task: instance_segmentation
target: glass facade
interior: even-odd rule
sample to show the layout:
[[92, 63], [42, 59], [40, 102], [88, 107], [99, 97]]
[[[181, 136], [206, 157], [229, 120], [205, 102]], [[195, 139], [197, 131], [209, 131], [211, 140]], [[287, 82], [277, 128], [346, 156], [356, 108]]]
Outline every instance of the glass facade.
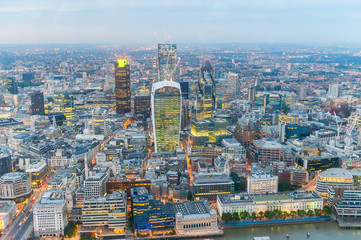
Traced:
[[116, 112], [119, 114], [123, 114], [127, 113], [131, 111], [131, 99], [130, 78], [130, 68], [127, 59], [118, 59], [116, 63], [115, 64], [115, 81], [116, 103]]
[[34, 115], [43, 115], [45, 114], [44, 107], [44, 97], [42, 92], [38, 91], [39, 92], [34, 92], [30, 94], [31, 98], [31, 114]]
[[167, 81], [159, 82], [153, 84], [151, 99], [152, 101], [152, 116], [154, 136], [155, 152], [172, 152], [178, 147], [179, 143], [180, 128], [181, 114], [181, 92], [179, 83]]
[[74, 117], [74, 103], [73, 94], [72, 94], [68, 92], [55, 92], [54, 95], [54, 112], [59, 112], [64, 114], [67, 120], [75, 118]]
[[159, 77], [158, 81], [177, 81], [178, 79], [177, 72], [176, 67], [177, 69], [177, 48], [176, 44], [158, 44], [158, 69]]
[[197, 91], [198, 95], [197, 100], [197, 118], [200, 119], [208, 119], [212, 117], [214, 109], [215, 109], [216, 97], [216, 89], [215, 82], [213, 78], [213, 70], [209, 61], [207, 59], [203, 64], [201, 68], [200, 75], [198, 82], [198, 87]]

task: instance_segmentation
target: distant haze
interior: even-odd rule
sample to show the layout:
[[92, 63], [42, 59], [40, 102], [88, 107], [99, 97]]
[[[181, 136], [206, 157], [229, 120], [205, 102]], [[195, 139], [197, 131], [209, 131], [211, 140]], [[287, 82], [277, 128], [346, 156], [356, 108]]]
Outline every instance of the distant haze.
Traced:
[[326, 43], [344, 44], [361, 42], [361, 0], [229, 0], [58, 0], [0, 0], [0, 44], [23, 43], [82, 43], [151, 44], [168, 41], [178, 43]]

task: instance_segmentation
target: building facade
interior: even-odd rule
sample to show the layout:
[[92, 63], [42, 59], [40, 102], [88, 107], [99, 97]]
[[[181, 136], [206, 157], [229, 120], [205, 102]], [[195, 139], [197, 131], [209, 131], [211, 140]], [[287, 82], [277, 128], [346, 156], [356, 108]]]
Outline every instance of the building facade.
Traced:
[[126, 220], [127, 216], [126, 205], [126, 196], [125, 192], [121, 191], [116, 191], [104, 197], [85, 198], [83, 205], [82, 212], [82, 232], [95, 232], [97, 227], [106, 227], [110, 230], [119, 234], [124, 234], [126, 229]]
[[116, 108], [116, 112], [119, 114], [123, 114], [131, 112], [131, 91], [130, 86], [131, 88], [130, 79], [130, 67], [128, 63], [127, 59], [118, 59], [116, 63], [115, 64], [115, 76]]
[[11, 172], [5, 174], [1, 176], [0, 181], [1, 199], [6, 200], [11, 200], [15, 201], [29, 197], [32, 191], [32, 190], [29, 177], [23, 173], [19, 172]]
[[177, 45], [175, 44], [158, 44], [158, 81], [176, 81], [178, 80], [176, 68], [177, 68]]
[[276, 210], [291, 212], [292, 211], [304, 210], [305, 211], [319, 209], [323, 209], [323, 198], [313, 191], [300, 191], [302, 190], [288, 193], [281, 193], [262, 195], [234, 194], [224, 195], [218, 196], [217, 201], [217, 209], [220, 216], [224, 213], [244, 212], [248, 212], [249, 214]]
[[319, 174], [317, 178], [316, 189], [319, 193], [326, 197], [327, 194], [327, 190], [328, 188], [339, 187], [352, 187], [353, 185], [353, 177], [347, 170], [340, 168], [331, 168]]
[[142, 114], [145, 118], [149, 118], [151, 115], [151, 96], [149, 95], [143, 95], [137, 94], [134, 98], [134, 113], [135, 115]]
[[206, 199], [210, 202], [215, 202], [217, 199], [217, 195], [219, 195], [230, 194], [234, 192], [234, 184], [233, 180], [230, 179], [228, 175], [222, 174], [214, 173], [212, 174], [201, 174], [194, 180], [193, 187], [193, 194], [196, 199]]
[[179, 83], [175, 82], [167, 81], [158, 82], [152, 85], [151, 102], [153, 130], [154, 144], [155, 152], [173, 152], [179, 145], [180, 130], [181, 116], [181, 91]]
[[31, 100], [31, 110], [30, 108], [31, 115], [45, 115], [44, 104], [44, 96], [42, 92], [38, 91], [37, 91], [30, 94]]
[[34, 233], [35, 237], [61, 237], [64, 233], [64, 229], [67, 224], [67, 214], [65, 201], [62, 197], [61, 192], [51, 191], [46, 191], [38, 202], [34, 206], [33, 212], [34, 222]]

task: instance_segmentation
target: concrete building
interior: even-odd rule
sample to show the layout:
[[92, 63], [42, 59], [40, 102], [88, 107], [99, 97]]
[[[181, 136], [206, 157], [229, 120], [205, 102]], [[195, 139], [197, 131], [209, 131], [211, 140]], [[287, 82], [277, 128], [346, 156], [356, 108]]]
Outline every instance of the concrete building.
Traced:
[[101, 108], [98, 107], [92, 111], [92, 133], [95, 135], [103, 135], [106, 137], [110, 134], [109, 129], [107, 118], [107, 113], [105, 109]]
[[26, 169], [26, 173], [28, 173], [30, 178], [32, 188], [38, 188], [42, 186], [47, 175], [47, 166], [46, 162], [42, 161], [40, 161], [38, 162], [33, 163]]
[[194, 196], [196, 199], [200, 199], [204, 198], [211, 202], [215, 202], [217, 199], [217, 195], [219, 195], [230, 194], [234, 192], [234, 184], [233, 180], [230, 179], [228, 175], [216, 173], [208, 174], [209, 173], [205, 174], [199, 174], [199, 176], [194, 180], [193, 185], [193, 192]]
[[67, 224], [67, 217], [65, 200], [62, 196], [61, 192], [53, 191], [46, 191], [38, 202], [34, 206], [33, 212], [34, 216], [34, 233], [35, 237], [59, 237], [64, 233], [64, 229]]
[[85, 179], [83, 184], [84, 188], [85, 196], [88, 197], [95, 197], [102, 196], [105, 194], [106, 190], [105, 185], [108, 178], [108, 169], [106, 168], [96, 169], [98, 170], [93, 169], [92, 171], [89, 171], [89, 176]]
[[114, 234], [119, 235], [125, 235], [126, 226], [127, 210], [126, 212], [127, 199], [126, 195], [124, 191], [114, 191], [113, 193], [109, 194], [105, 197], [95, 197], [85, 198], [82, 210], [82, 226], [81, 233], [90, 232], [96, 232], [98, 227], [102, 228], [104, 235], [109, 235], [112, 231], [111, 235], [114, 236]]
[[10, 201], [0, 201], [0, 230], [3, 231], [7, 228], [16, 215], [16, 205], [14, 202]]
[[247, 179], [247, 190], [248, 194], [258, 194], [277, 193], [278, 191], [278, 176], [273, 175], [271, 171], [264, 171], [263, 169], [256, 167], [252, 167], [252, 171], [250, 175]]
[[339, 98], [341, 94], [341, 88], [340, 84], [330, 84], [329, 86], [328, 95], [329, 97], [334, 98]]
[[351, 174], [346, 170], [341, 168], [331, 168], [319, 174], [317, 178], [316, 189], [316, 190], [324, 196], [328, 195], [327, 194], [327, 190], [328, 188], [339, 187], [352, 187], [353, 185], [353, 178]]
[[263, 212], [277, 210], [290, 212], [291, 211], [303, 210], [305, 211], [319, 209], [323, 209], [323, 198], [313, 191], [300, 191], [302, 190], [288, 193], [281, 193], [262, 195], [250, 195], [242, 193], [238, 194], [220, 195], [217, 199], [217, 209], [220, 216], [224, 213], [244, 212], [245, 211], [251, 214], [254, 212]]
[[19, 172], [10, 172], [12, 173], [7, 173], [2, 176], [1, 175], [0, 181], [1, 199], [6, 200], [12, 200], [14, 201], [29, 197], [32, 191], [32, 190], [29, 177], [23, 173]]
[[190, 234], [195, 231], [218, 231], [217, 218], [217, 212], [211, 208], [209, 204], [205, 199], [201, 201], [194, 201], [190, 202], [188, 201], [181, 203], [175, 203], [172, 205], [172, 209], [175, 214], [176, 224], [175, 222], [175, 227], [178, 233], [183, 234], [187, 233]]

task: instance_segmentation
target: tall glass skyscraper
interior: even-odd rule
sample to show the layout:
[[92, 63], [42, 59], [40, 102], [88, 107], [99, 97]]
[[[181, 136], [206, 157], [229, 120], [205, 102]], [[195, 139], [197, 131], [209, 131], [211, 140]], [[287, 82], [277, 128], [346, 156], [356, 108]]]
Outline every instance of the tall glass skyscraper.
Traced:
[[31, 114], [34, 115], [45, 115], [44, 106], [44, 96], [42, 92], [38, 91], [37, 91], [30, 94], [31, 100]]
[[179, 145], [180, 130], [181, 116], [181, 91], [180, 84], [176, 82], [170, 81], [162, 81], [153, 84], [152, 88], [151, 97], [151, 105], [152, 113], [153, 131], [155, 152], [171, 152], [175, 150]]
[[213, 116], [213, 112], [215, 108], [216, 96], [216, 87], [215, 82], [213, 76], [213, 70], [211, 65], [209, 61], [205, 60], [200, 70], [200, 74], [198, 82], [197, 95], [197, 119], [208, 119], [212, 117]]
[[118, 59], [116, 63], [115, 64], [115, 82], [116, 108], [116, 112], [119, 114], [123, 114], [127, 113], [131, 111], [131, 105], [130, 72], [130, 68], [127, 59]]
[[177, 48], [176, 44], [158, 44], [158, 81], [177, 81], [177, 52]]

